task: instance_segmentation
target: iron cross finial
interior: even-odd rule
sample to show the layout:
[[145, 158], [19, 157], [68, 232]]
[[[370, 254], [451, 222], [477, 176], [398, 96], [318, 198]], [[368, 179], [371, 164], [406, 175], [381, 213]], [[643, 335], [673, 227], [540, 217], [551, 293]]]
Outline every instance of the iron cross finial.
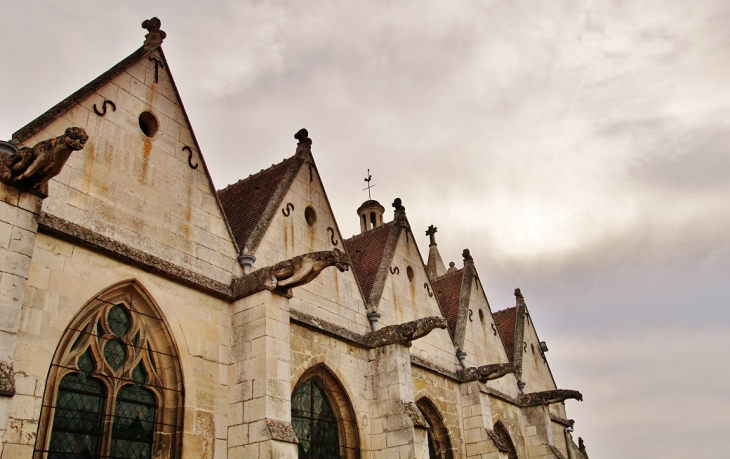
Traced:
[[375, 186], [376, 185], [371, 185], [372, 175], [371, 176], [370, 171], [368, 168], [367, 173], [367, 178], [363, 179], [368, 183], [368, 185], [363, 191], [368, 190], [368, 195], [370, 201], [371, 199], [371, 188]]

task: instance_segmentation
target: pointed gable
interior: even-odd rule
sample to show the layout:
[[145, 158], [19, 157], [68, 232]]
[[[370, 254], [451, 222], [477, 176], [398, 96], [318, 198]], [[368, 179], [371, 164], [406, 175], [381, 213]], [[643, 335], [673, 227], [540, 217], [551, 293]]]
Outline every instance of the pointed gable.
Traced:
[[218, 195], [237, 244], [240, 249], [252, 252], [256, 249], [265, 230], [279, 206], [295, 175], [301, 165], [301, 161], [296, 161], [296, 155], [282, 161], [282, 162], [218, 191]]
[[504, 310], [495, 312], [493, 316], [496, 325], [498, 329], [500, 338], [504, 346], [505, 351], [511, 363], [514, 359], [514, 343], [516, 323], [516, 316], [517, 308], [513, 307]]
[[378, 276], [381, 264], [386, 251], [386, 247], [394, 225], [394, 221], [343, 241], [352, 262], [352, 267], [366, 301], [370, 298], [377, 275]]
[[452, 273], [444, 275], [433, 280], [432, 283], [448, 325], [449, 331], [453, 338], [455, 336], [457, 323], [460, 307], [460, 301], [464, 276], [464, 269], [460, 269]]
[[43, 204], [43, 211], [50, 216], [113, 239], [132, 248], [226, 284], [241, 270], [236, 260], [236, 247], [224, 216], [206, 165], [170, 71], [170, 67], [160, 46], [164, 32], [152, 30], [141, 48], [15, 133], [12, 142], [30, 147], [39, 141], [60, 135], [70, 126], [84, 128], [90, 137], [84, 149], [72, 154], [59, 174], [49, 182], [49, 195]]

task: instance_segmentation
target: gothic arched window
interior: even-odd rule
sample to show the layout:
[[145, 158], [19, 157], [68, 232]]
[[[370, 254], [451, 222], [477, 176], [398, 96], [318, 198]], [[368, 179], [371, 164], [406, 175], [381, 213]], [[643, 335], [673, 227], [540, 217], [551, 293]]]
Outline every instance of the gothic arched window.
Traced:
[[182, 425], [183, 389], [177, 353], [171, 336], [161, 317], [147, 295], [136, 283], [129, 282], [117, 286], [93, 299], [76, 317], [63, 335], [49, 372], [34, 457], [52, 459], [91, 458], [174, 458], [179, 455]]
[[426, 419], [429, 426], [428, 431], [428, 443], [430, 459], [453, 459], [453, 452], [448, 432], [443, 422], [442, 418], [437, 409], [429, 399], [424, 397], [418, 400], [416, 404], [419, 409]]
[[359, 459], [359, 442], [354, 413], [348, 398], [342, 387], [333, 375], [324, 366], [318, 366], [305, 373], [295, 388], [291, 400], [292, 414], [292, 425], [299, 441], [297, 456], [301, 459]]
[[499, 420], [494, 426], [494, 431], [500, 441], [501, 445], [498, 445], [501, 451], [507, 454], [507, 459], [518, 459], [516, 449], [507, 430]]

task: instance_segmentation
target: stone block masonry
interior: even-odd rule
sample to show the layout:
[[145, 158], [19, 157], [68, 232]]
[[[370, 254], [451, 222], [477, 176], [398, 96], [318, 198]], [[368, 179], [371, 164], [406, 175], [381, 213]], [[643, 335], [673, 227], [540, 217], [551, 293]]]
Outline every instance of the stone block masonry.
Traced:
[[22, 311], [38, 225], [37, 220], [42, 203], [41, 197], [21, 190], [4, 182], [0, 182], [0, 436], [8, 429], [8, 414], [10, 410], [12, 397], [16, 394], [16, 384], [14, 366], [15, 352]]

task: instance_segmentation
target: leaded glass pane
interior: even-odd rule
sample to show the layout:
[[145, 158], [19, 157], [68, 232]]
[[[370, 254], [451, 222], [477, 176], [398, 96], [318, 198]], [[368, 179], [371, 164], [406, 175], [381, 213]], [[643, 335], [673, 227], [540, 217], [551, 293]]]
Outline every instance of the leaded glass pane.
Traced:
[[311, 443], [311, 421], [307, 419], [292, 417], [292, 424], [297, 437], [299, 441], [299, 458], [305, 458], [310, 457]]
[[139, 384], [143, 384], [146, 382], [147, 378], [147, 374], [143, 367], [142, 363], [140, 361], [140, 364], [134, 369], [132, 373], [132, 377], [133, 381]]
[[104, 388], [100, 382], [83, 374], [72, 374], [64, 377], [60, 383], [55, 408], [48, 458], [53, 459], [92, 458], [97, 457], [101, 430], [103, 409], [105, 394]]
[[112, 368], [116, 370], [123, 365], [126, 360], [127, 355], [125, 347], [123, 343], [117, 340], [114, 340], [107, 342], [104, 348], [104, 355], [106, 360]]
[[129, 331], [130, 325], [130, 318], [125, 308], [120, 305], [116, 305], [109, 310], [108, 317], [108, 325], [110, 330], [117, 336], [122, 337]]
[[310, 380], [300, 387], [292, 397], [292, 423], [299, 442], [299, 459], [334, 459], [340, 457], [339, 444], [339, 436], [337, 422], [329, 402], [320, 388]]
[[307, 382], [296, 392], [292, 399], [292, 416], [311, 416], [311, 382]]
[[151, 458], [154, 435], [156, 408], [155, 396], [150, 391], [134, 386], [124, 386], [118, 393], [112, 433], [112, 439], [110, 453], [111, 457], [129, 459], [147, 459]]
[[88, 373], [92, 373], [96, 367], [95, 362], [93, 358], [89, 349], [78, 358], [77, 364], [78, 368], [83, 372]]

